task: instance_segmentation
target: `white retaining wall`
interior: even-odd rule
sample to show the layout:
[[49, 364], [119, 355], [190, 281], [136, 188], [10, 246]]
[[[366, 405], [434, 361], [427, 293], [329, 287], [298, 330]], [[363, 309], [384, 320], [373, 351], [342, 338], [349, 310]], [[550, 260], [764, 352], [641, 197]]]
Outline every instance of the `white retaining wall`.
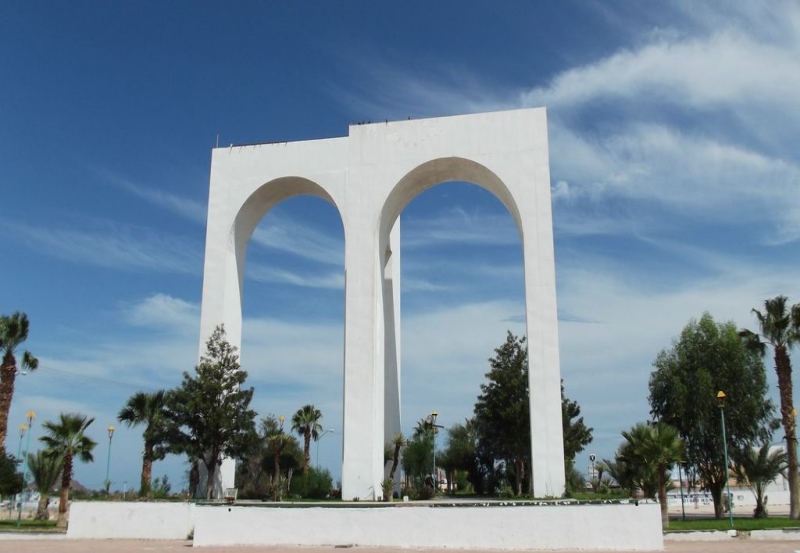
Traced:
[[195, 510], [194, 546], [247, 545], [292, 546], [326, 546], [345, 545], [430, 548], [461, 548], [505, 550], [553, 550], [564, 549], [597, 550], [664, 550], [659, 505], [655, 503], [646, 504], [531, 506], [439, 506], [435, 507], [407, 506], [353, 508], [309, 507], [285, 507], [197, 506]]
[[110, 502], [73, 502], [70, 506], [67, 538], [91, 538], [104, 539], [117, 538], [140, 539], [186, 539], [193, 532], [196, 506], [191, 503]]

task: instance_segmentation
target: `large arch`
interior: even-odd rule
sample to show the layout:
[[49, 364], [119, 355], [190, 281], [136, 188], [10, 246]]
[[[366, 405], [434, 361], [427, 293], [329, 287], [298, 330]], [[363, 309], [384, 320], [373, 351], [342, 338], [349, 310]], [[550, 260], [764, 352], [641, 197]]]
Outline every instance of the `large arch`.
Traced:
[[[546, 119], [545, 109], [528, 109], [463, 116], [351, 126], [348, 138], [213, 150], [201, 326], [201, 346], [216, 325], [224, 321], [236, 346], [241, 332], [241, 273], [243, 261], [243, 239], [275, 201], [297, 190], [322, 196], [337, 206], [342, 217], [345, 239], [345, 333], [342, 498], [372, 499], [381, 494], [384, 440], [400, 429], [399, 274], [399, 214], [408, 202], [424, 189], [447, 180], [465, 180], [484, 187], [500, 199], [515, 219], [522, 239], [525, 276], [527, 333], [529, 346], [531, 424], [534, 495], [559, 497], [564, 491], [564, 476], [554, 259]], [[232, 476], [222, 470], [221, 487], [233, 486]], [[305, 179], [292, 177], [302, 166]], [[263, 182], [276, 185], [261, 188]]]

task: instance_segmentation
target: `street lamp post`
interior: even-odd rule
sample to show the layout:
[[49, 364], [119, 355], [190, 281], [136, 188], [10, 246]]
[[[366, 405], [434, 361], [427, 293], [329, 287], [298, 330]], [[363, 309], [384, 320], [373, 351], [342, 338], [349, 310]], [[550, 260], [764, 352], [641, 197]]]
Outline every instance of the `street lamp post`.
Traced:
[[[25, 423], [21, 423], [19, 427], [20, 432], [20, 436], [17, 455], [16, 457], [18, 460], [21, 456], [23, 438], [25, 434], [28, 427]], [[9, 503], [9, 520], [11, 520], [14, 506], [14, 504]], [[15, 500], [18, 500], [19, 494], [15, 495]]]
[[434, 493], [436, 493], [438, 489], [437, 484], [436, 464], [435, 453], [435, 439], [438, 428], [443, 428], [443, 426], [436, 424], [436, 420], [438, 416], [438, 411], [433, 411], [426, 419], [426, 423], [430, 426], [432, 430], [433, 452], [433, 481]]
[[[27, 459], [29, 451], [30, 435], [35, 414], [32, 410], [27, 413], [26, 417], [28, 422], [27, 427], [28, 431], [27, 433], [25, 453], [23, 457], [23, 492], [20, 496], [17, 525], [18, 529], [21, 525], [22, 500], [24, 496], [24, 487], [27, 480]], [[20, 444], [21, 446], [21, 439]]]
[[111, 483], [110, 478], [110, 464], [111, 450], [112, 440], [115, 429], [114, 425], [109, 425], [107, 429], [108, 433], [109, 442], [107, 458], [106, 476], [105, 481], [106, 494], [108, 497]]
[[320, 444], [319, 443], [324, 436], [329, 433], [335, 433], [335, 429], [326, 429], [323, 433], [319, 435], [316, 441], [316, 468], [319, 469], [319, 448]]
[[727, 494], [730, 526], [734, 528], [732, 509], [733, 505], [732, 498], [730, 491], [730, 485], [729, 470], [726, 432], [725, 423], [724, 408], [726, 396], [723, 391], [719, 391], [716, 397], [718, 401], [720, 409], [722, 430], [723, 446], [725, 462], [725, 473], [727, 489]]

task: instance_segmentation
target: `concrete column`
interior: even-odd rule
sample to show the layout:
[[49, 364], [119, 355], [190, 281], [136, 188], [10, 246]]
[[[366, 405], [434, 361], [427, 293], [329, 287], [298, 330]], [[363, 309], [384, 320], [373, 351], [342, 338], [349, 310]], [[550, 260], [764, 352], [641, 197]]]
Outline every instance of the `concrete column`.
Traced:
[[[385, 383], [384, 390], [384, 444], [391, 442], [392, 437], [401, 432], [401, 404], [400, 339], [400, 222], [398, 218], [389, 236], [388, 259], [384, 261], [383, 283]], [[391, 465], [385, 465], [383, 474], [388, 477]], [[396, 476], [396, 488], [399, 493], [400, 479]]]

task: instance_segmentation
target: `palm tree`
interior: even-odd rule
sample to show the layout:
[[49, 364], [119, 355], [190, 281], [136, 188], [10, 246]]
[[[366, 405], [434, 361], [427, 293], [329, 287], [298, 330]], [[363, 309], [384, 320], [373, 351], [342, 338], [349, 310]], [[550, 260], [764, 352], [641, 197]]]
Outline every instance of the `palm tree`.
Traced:
[[800, 477], [798, 470], [796, 424], [793, 400], [792, 377], [792, 370], [789, 352], [795, 344], [800, 343], [800, 304], [795, 304], [789, 310], [786, 296], [779, 296], [764, 301], [765, 309], [764, 313], [752, 308], [758, 322], [760, 335], [749, 330], [741, 330], [739, 334], [751, 349], [758, 351], [762, 356], [766, 356], [767, 344], [774, 349], [774, 358], [780, 396], [780, 407], [782, 423], [785, 433], [787, 455], [790, 498], [790, 519], [800, 519]]
[[404, 435], [401, 433], [397, 433], [392, 437], [391, 444], [393, 445], [392, 464], [390, 471], [389, 478], [393, 480], [397, 469], [399, 464], [401, 450], [404, 445], [406, 441]]
[[307, 475], [310, 458], [310, 443], [312, 438], [316, 441], [319, 437], [319, 433], [322, 429], [322, 425], [318, 422], [322, 419], [322, 412], [309, 403], [297, 411], [292, 417], [292, 430], [300, 435], [304, 437], [304, 451], [303, 474]]
[[129, 427], [144, 425], [143, 437], [144, 441], [144, 447], [142, 455], [142, 469], [139, 496], [146, 497], [150, 491], [152, 476], [152, 462], [164, 459], [167, 453], [166, 440], [168, 417], [166, 402], [166, 393], [163, 389], [153, 393], [138, 392], [131, 396], [125, 405], [120, 411], [117, 417], [120, 422], [125, 424]]
[[676, 463], [683, 462], [684, 444], [676, 428], [669, 425], [660, 423], [653, 425], [639, 423], [629, 431], [623, 431], [622, 434], [627, 442], [629, 462], [634, 462], [650, 470], [654, 470], [657, 480], [657, 494], [661, 506], [662, 524], [663, 528], [667, 528], [669, 524], [667, 498], [666, 494], [667, 490], [668, 468]]
[[28, 453], [28, 467], [31, 472], [36, 488], [40, 495], [36, 517], [37, 520], [49, 520], [49, 515], [48, 506], [50, 492], [56, 483], [63, 467], [63, 458], [57, 455], [49, 455], [45, 452], [40, 450], [35, 453]]
[[[27, 314], [15, 312], [9, 316], [0, 316], [0, 353], [2, 353], [2, 365], [0, 365], [0, 450], [4, 449], [7, 430], [8, 416], [14, 392], [16, 375], [18, 371], [16, 356], [16, 351], [20, 344], [26, 341], [28, 337], [29, 325]], [[21, 362], [22, 370], [36, 370], [39, 361], [28, 351], [23, 351]]]
[[73, 474], [73, 461], [75, 457], [84, 462], [93, 462], [92, 450], [98, 444], [85, 435], [86, 430], [95, 419], [76, 413], [61, 413], [58, 422], [47, 421], [42, 425], [47, 434], [38, 439], [46, 445], [48, 455], [63, 457], [62, 485], [60, 496], [57, 527], [66, 527], [66, 514], [68, 506], [69, 489]]
[[764, 518], [768, 516], [764, 493], [768, 485], [776, 480], [778, 476], [782, 474], [786, 467], [787, 461], [787, 453], [781, 449], [777, 449], [770, 454], [770, 444], [766, 443], [759, 449], [749, 447], [734, 453], [734, 474], [739, 482], [747, 486], [755, 496], [756, 506], [754, 513], [754, 518]]

